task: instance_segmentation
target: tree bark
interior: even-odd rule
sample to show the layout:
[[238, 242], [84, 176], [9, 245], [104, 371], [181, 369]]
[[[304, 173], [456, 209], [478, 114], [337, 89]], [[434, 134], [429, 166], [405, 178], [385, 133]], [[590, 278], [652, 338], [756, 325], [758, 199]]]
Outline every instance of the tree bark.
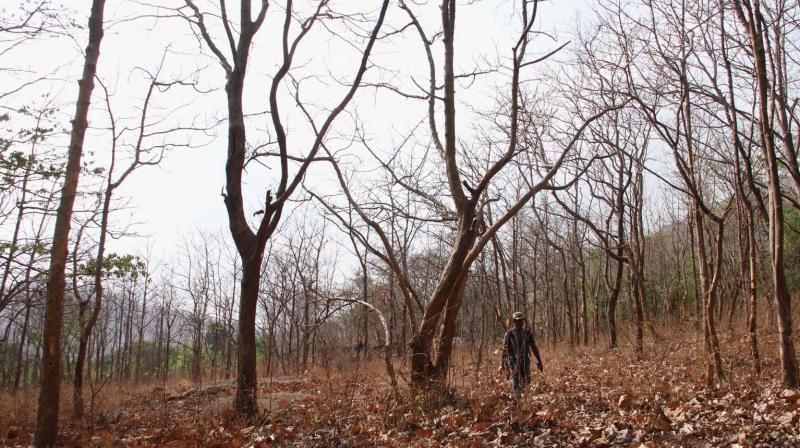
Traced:
[[256, 335], [255, 326], [261, 263], [261, 256], [254, 256], [243, 261], [238, 329], [239, 333], [238, 346], [238, 365], [237, 387], [234, 406], [238, 414], [251, 416], [257, 414], [257, 373], [256, 350]]
[[764, 21], [760, 9], [760, 1], [747, 2], [747, 17], [742, 8], [742, 0], [735, 1], [738, 18], [748, 31], [755, 61], [755, 75], [757, 86], [761, 148], [767, 170], [769, 201], [769, 236], [771, 267], [771, 276], [778, 318], [779, 342], [783, 386], [796, 389], [800, 384], [800, 375], [794, 345], [791, 306], [791, 298], [785, 276], [784, 257], [784, 215], [774, 131], [771, 126], [770, 108], [775, 106], [768, 100], [768, 94], [771, 90], [767, 72]]
[[84, 138], [88, 123], [88, 116], [103, 33], [104, 0], [93, 0], [89, 21], [89, 42], [87, 46], [82, 77], [80, 81], [75, 113], [72, 123], [68, 159], [60, 203], [56, 217], [47, 286], [43, 341], [42, 375], [34, 443], [38, 447], [49, 447], [55, 444], [58, 431], [59, 401], [60, 396], [61, 340], [65, 284], [65, 274], [71, 218], [80, 174]]

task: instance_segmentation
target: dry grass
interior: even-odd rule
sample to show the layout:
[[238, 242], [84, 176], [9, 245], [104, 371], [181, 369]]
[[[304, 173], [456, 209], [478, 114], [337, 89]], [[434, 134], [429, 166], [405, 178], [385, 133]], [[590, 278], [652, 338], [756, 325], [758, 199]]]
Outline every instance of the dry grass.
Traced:
[[[704, 386], [704, 361], [702, 335], [692, 324], [673, 323], [658, 330], [658, 341], [647, 333], [645, 354], [639, 358], [630, 348], [630, 329], [622, 329], [621, 349], [609, 350], [603, 341], [592, 347], [542, 346], [545, 374], [537, 375], [520, 402], [512, 400], [507, 380], [498, 372], [497, 356], [488, 352], [480, 371], [476, 371], [473, 355], [457, 353], [446, 391], [415, 395], [401, 379], [402, 402], [393, 401], [379, 355], [370, 362], [342, 359], [338, 371], [315, 368], [302, 376], [263, 379], [259, 391], [262, 413], [255, 421], [239, 421], [230, 410], [233, 388], [224, 388], [212, 394], [196, 394], [168, 401], [193, 387], [187, 380], [130, 384], [108, 384], [100, 394], [94, 419], [76, 423], [68, 418], [71, 390], [63, 388], [61, 443], [68, 446], [379, 446], [481, 446], [491, 443], [501, 446], [728, 446], [800, 446], [798, 419], [800, 396], [786, 392], [780, 387], [775, 327], [766, 322], [759, 334], [764, 370], [761, 376], [753, 375], [745, 333], [732, 333], [724, 326], [720, 334], [727, 381], [710, 389]], [[36, 390], [28, 389], [15, 394], [0, 394], [0, 435], [7, 445], [28, 445], [34, 422]], [[407, 368], [399, 358], [395, 363], [407, 379]]]

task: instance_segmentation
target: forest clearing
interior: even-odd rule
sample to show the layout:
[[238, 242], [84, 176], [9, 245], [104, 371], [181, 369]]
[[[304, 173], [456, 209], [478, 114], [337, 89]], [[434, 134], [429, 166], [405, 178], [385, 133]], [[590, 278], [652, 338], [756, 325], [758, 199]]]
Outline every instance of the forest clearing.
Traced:
[[[662, 333], [657, 343], [648, 341], [646, 354], [639, 361], [632, 350], [589, 347], [541, 347], [546, 365], [545, 374], [537, 374], [519, 402], [513, 401], [508, 380], [497, 369], [496, 359], [489, 360], [478, 372], [469, 356], [454, 363], [447, 395], [431, 398], [415, 397], [406, 389], [400, 402], [394, 399], [380, 360], [346, 359], [347, 368], [314, 371], [291, 377], [261, 377], [259, 389], [260, 415], [253, 421], [238, 420], [230, 407], [236, 383], [227, 379], [194, 386], [190, 381], [146, 382], [133, 386], [126, 383], [109, 383], [98, 395], [96, 409], [88, 421], [67, 423], [58, 442], [62, 446], [199, 447], [370, 447], [374, 446], [463, 447], [493, 446], [532, 447], [795, 447], [800, 443], [800, 392], [783, 388], [778, 382], [767, 379], [779, 370], [774, 353], [765, 354], [764, 375], [754, 375], [747, 359], [746, 340], [735, 332], [722, 335], [722, 346], [730, 366], [730, 381], [713, 388], [704, 386], [703, 360], [698, 358], [702, 336], [689, 325], [683, 331]], [[28, 446], [31, 442], [35, 414], [24, 403], [35, 396], [35, 389], [2, 396], [0, 427], [5, 446]], [[761, 336], [765, 342], [775, 339], [775, 333]]]
[[468, 446], [693, 447], [800, 446], [800, 374], [796, 346], [800, 281], [800, 0], [4, 0], [0, 13], [0, 440], [8, 446]]

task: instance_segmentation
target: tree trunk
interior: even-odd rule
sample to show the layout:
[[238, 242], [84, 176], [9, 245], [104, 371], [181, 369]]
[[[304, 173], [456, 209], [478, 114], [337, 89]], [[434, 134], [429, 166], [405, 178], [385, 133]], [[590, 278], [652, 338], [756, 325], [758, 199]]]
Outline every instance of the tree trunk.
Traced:
[[[618, 344], [616, 322], [616, 312], [617, 304], [621, 288], [623, 272], [624, 270], [623, 261], [621, 257], [622, 253], [622, 245], [620, 245], [616, 262], [616, 272], [613, 286], [610, 286], [608, 280], [606, 280], [609, 298], [608, 303], [608, 314], [607, 316], [609, 328], [610, 344], [610, 348], [617, 348]], [[611, 258], [610, 255], [607, 259], [607, 265]]]
[[[446, 372], [450, 358], [452, 346], [451, 342], [455, 325], [455, 318], [460, 309], [467, 270], [463, 265], [467, 255], [477, 237], [476, 229], [471, 228], [474, 224], [474, 216], [468, 213], [459, 220], [459, 229], [453, 251], [433, 293], [430, 302], [426, 308], [418, 331], [413, 335], [410, 343], [411, 353], [411, 379], [414, 384], [420, 386], [425, 386], [429, 379], [442, 379], [442, 374]], [[431, 358], [435, 332], [443, 319], [446, 329], [442, 332], [442, 336], [436, 362]]]
[[695, 328], [699, 328], [699, 322], [702, 316], [701, 309], [699, 304], [701, 299], [699, 282], [698, 277], [696, 244], [694, 228], [694, 214], [690, 212], [688, 220], [687, 218], [688, 231], [690, 235], [690, 250], [692, 266], [692, 282], [694, 297], [694, 316]]
[[636, 263], [634, 263], [629, 270], [629, 275], [631, 292], [632, 304], [634, 308], [635, 350], [637, 357], [641, 357], [644, 351], [643, 338], [643, 327], [644, 315], [640, 284], [639, 283], [640, 279], [638, 275]]
[[29, 322], [31, 307], [29, 291], [27, 291], [28, 287], [26, 285], [26, 291], [25, 314], [19, 344], [17, 355], [16, 370], [14, 378], [13, 391], [15, 392], [18, 390], [20, 383], [22, 371], [22, 364], [24, 348], [26, 343], [26, 339], [29, 326]]
[[194, 323], [195, 326], [192, 344], [192, 382], [199, 385], [202, 381], [202, 348], [203, 350], [202, 341], [202, 329], [203, 325], [202, 320]]
[[758, 88], [758, 99], [761, 148], [767, 170], [769, 199], [769, 234], [771, 265], [771, 273], [778, 318], [779, 343], [783, 383], [786, 388], [797, 388], [800, 384], [800, 378], [794, 345], [791, 306], [791, 299], [785, 277], [784, 258], [784, 217], [775, 141], [769, 109], [775, 106], [768, 100], [768, 92], [774, 96], [768, 79], [764, 41], [766, 37], [759, 2], [755, 1], [749, 9], [749, 18], [745, 17], [741, 7], [737, 1], [739, 19], [748, 30], [755, 61], [755, 75]]
[[[79, 345], [73, 380], [73, 405], [72, 414], [73, 418], [80, 419], [84, 414], [83, 391], [83, 374], [89, 339], [96, 324], [101, 308], [104, 294], [102, 281], [105, 245], [106, 241], [112, 189], [108, 188], [105, 193], [101, 215], [100, 234], [95, 262], [94, 285], [95, 304], [88, 321], [84, 323], [83, 319], [79, 319], [80, 325]], [[89, 303], [81, 303], [80, 314], [82, 318]]]
[[237, 389], [234, 404], [235, 408], [240, 415], [254, 416], [258, 413], [257, 397], [256, 333], [255, 326], [261, 263], [261, 256], [256, 256], [243, 260], [243, 268], [241, 284], [240, 309], [238, 327], [239, 332], [238, 349], [238, 359], [239, 365], [237, 381]]
[[58, 428], [60, 394], [61, 340], [65, 283], [65, 272], [71, 219], [81, 167], [80, 160], [82, 155], [84, 138], [88, 123], [88, 115], [103, 33], [104, 0], [93, 0], [89, 22], [89, 42], [87, 46], [82, 78], [79, 82], [79, 89], [70, 140], [68, 159], [60, 203], [56, 217], [47, 286], [43, 339], [42, 378], [37, 415], [37, 422], [34, 443], [37, 447], [49, 447], [55, 445]]
[[582, 242], [580, 240], [577, 245], [577, 255], [579, 263], [581, 279], [581, 314], [583, 330], [583, 338], [582, 342], [584, 346], [588, 346], [589, 332], [589, 323], [587, 303], [586, 265], [583, 254]]
[[761, 363], [758, 345], [757, 332], [757, 313], [758, 303], [756, 254], [757, 250], [755, 238], [752, 209], [750, 212], [750, 220], [747, 224], [748, 261], [749, 285], [748, 289], [750, 306], [748, 318], [748, 329], [749, 341], [753, 362], [754, 369], [756, 374], [761, 374]]
[[144, 337], [146, 311], [148, 291], [148, 286], [149, 278], [145, 276], [144, 279], [144, 290], [142, 294], [141, 305], [141, 310], [138, 327], [138, 337], [136, 350], [135, 369], [135, 373], [134, 377], [137, 384], [141, 378], [142, 360]]

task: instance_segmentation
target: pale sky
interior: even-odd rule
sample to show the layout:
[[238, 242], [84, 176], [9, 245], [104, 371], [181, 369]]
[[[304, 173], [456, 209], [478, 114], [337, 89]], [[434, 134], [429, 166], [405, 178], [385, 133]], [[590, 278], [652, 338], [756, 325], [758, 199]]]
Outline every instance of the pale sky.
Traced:
[[[199, 47], [187, 24], [179, 19], [128, 19], [146, 10], [135, 1], [108, 0], [106, 15], [107, 29], [101, 50], [99, 76], [114, 94], [112, 106], [120, 122], [132, 125], [146, 88], [144, 70], [155, 71], [167, 47], [169, 51], [161, 76], [163, 80], [178, 78], [195, 80], [203, 95], [186, 87], [155, 98], [152, 117], [163, 116], [165, 124], [187, 125], [225, 119], [224, 74], [203, 45], [204, 56], [198, 56]], [[191, 143], [197, 148], [172, 150], [159, 167], [145, 167], [133, 174], [119, 191], [118, 196], [130, 198], [137, 233], [148, 235], [159, 257], [171, 253], [180, 238], [198, 228], [213, 232], [227, 229], [227, 219], [220, 193], [224, 184], [224, 168], [226, 149], [226, 129], [224, 123], [210, 136], [195, 135]], [[473, 70], [482, 58], [508, 57], [510, 47], [509, 40], [519, 29], [518, 20], [512, 16], [511, 0], [460, 2], [456, 27], [457, 67], [463, 71]], [[17, 64], [39, 71], [62, 67], [58, 74], [67, 79], [37, 89], [52, 89], [65, 106], [62, 110], [66, 124], [74, 110], [68, 103], [77, 94], [76, 82], [83, 64], [79, 49], [85, 46], [86, 36], [82, 34], [70, 39], [53, 39], [32, 45], [17, 57]], [[350, 107], [356, 106], [375, 136], [390, 135], [393, 129], [407, 129], [423, 116], [425, 105], [383, 93], [376, 99], [374, 89], [362, 89]], [[276, 63], [273, 50], [276, 41], [277, 17], [274, 10], [251, 53], [246, 106], [251, 113], [266, 110], [266, 89]], [[298, 71], [302, 77], [327, 68], [341, 79], [350, 79], [358, 56], [339, 41], [317, 34], [304, 43], [296, 60], [307, 67]], [[532, 43], [532, 52], [545, 53], [568, 39], [586, 5], [584, 0], [558, 0], [542, 3], [538, 22], [542, 31], [552, 33], [557, 41], [542, 36]], [[427, 68], [417, 35], [408, 30], [402, 39], [378, 43], [373, 53], [375, 62], [392, 61], [394, 69], [406, 75], [421, 73], [417, 79], [427, 82]], [[266, 189], [275, 186], [276, 171], [263, 169], [251, 169], [246, 176], [247, 210], [257, 210]], [[309, 79], [305, 97], [309, 103], [330, 106], [339, 101], [341, 90]], [[302, 152], [307, 146], [308, 133], [302, 130], [300, 116], [291, 107], [291, 98], [284, 98], [291, 143]], [[90, 132], [86, 147], [100, 157], [109, 146], [108, 132], [97, 131]], [[98, 85], [90, 118], [93, 126], [104, 126], [107, 120]], [[307, 183], [325, 188], [337, 188], [330, 180], [329, 171], [317, 168], [308, 173]], [[146, 244], [143, 238], [111, 243], [110, 251], [141, 252]], [[490, 99], [476, 85], [458, 97], [470, 105]], [[65, 0], [64, 5], [79, 12], [77, 21], [84, 24], [90, 1]], [[255, 130], [265, 128], [266, 116], [252, 119], [248, 137], [255, 142], [263, 141], [264, 135]], [[439, 7], [432, 4], [425, 18], [428, 33], [434, 31]], [[396, 25], [406, 18], [393, 1], [388, 23]], [[117, 223], [128, 221], [127, 211], [116, 214]], [[360, 4], [379, 6], [379, 1], [357, 0]], [[367, 79], [374, 81], [378, 71], [368, 72]], [[349, 119], [344, 114], [340, 118], [344, 125]], [[441, 53], [440, 43], [434, 49]]]

